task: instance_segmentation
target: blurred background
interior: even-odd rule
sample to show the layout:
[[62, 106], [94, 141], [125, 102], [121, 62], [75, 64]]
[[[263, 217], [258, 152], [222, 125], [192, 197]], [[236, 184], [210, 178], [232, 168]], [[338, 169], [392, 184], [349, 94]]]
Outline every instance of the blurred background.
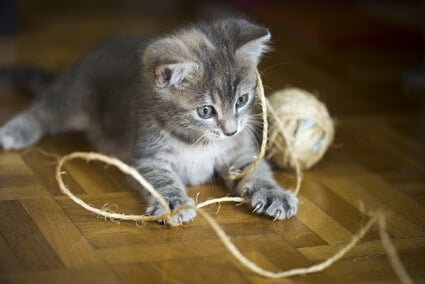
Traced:
[[[127, 34], [159, 35], [181, 25], [204, 19], [238, 15], [245, 15], [270, 28], [273, 36], [273, 51], [265, 57], [260, 68], [267, 86], [267, 93], [286, 86], [297, 86], [317, 93], [337, 119], [352, 115], [416, 113], [412, 129], [425, 129], [423, 122], [423, 113], [425, 82], [425, 49], [424, 45], [425, 31], [425, 1], [381, 0], [346, 1], [266, 0], [197, 1], [193, 0], [90, 0], [59, 1], [45, 0], [0, 0], [0, 64], [23, 63], [36, 65], [59, 71], [65, 69], [85, 51], [99, 41], [112, 35]], [[417, 137], [424, 131], [413, 131]]]
[[[425, 283], [423, 264], [425, 253], [425, 31], [425, 1], [393, 0], [312, 1], [302, 0], [232, 0], [228, 1], [186, 0], [59, 0], [0, 0], [0, 66], [15, 63], [34, 65], [57, 71], [64, 71], [87, 50], [100, 41], [111, 36], [127, 34], [158, 35], [185, 24], [205, 19], [244, 15], [268, 27], [273, 35], [272, 51], [264, 57], [259, 68], [264, 82], [266, 94], [288, 86], [303, 88], [316, 94], [327, 106], [336, 123], [336, 137], [334, 143], [321, 161], [305, 173], [300, 197], [302, 202], [297, 217], [283, 222], [275, 222], [251, 216], [249, 210], [224, 204], [217, 219], [243, 252], [266, 268], [274, 270], [304, 267], [326, 258], [348, 240], [366, 221], [365, 209], [383, 208], [388, 214], [388, 230], [405, 266], [417, 283]], [[183, 283], [221, 282], [225, 279], [232, 283], [262, 282], [262, 278], [252, 275], [235, 263], [202, 220], [198, 220], [181, 230], [166, 230], [154, 224], [139, 228], [129, 221], [120, 225], [101, 221], [63, 196], [54, 178], [55, 161], [50, 156], [34, 150], [0, 153], [0, 283], [89, 283], [154, 283], [162, 280]], [[372, 230], [351, 254], [324, 272], [277, 281], [324, 283], [394, 283], [396, 277], [381, 247], [377, 230]], [[144, 204], [124, 176], [101, 165], [72, 162], [67, 165], [67, 184], [86, 201], [99, 207], [115, 201], [123, 212], [143, 212]], [[76, 133], [46, 137], [35, 146], [61, 155], [79, 150], [93, 150], [82, 134]], [[0, 126], [30, 103], [32, 98], [0, 81]], [[203, 191], [199, 200], [226, 195], [227, 191], [218, 185], [188, 188], [191, 196]], [[276, 171], [275, 176], [283, 185], [293, 182], [292, 174], [285, 171]]]

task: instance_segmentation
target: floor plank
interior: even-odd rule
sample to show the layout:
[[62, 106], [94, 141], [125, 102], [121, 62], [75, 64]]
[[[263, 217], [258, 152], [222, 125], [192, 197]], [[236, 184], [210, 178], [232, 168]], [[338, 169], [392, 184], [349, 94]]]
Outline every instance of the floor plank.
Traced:
[[50, 245], [43, 234], [36, 225], [32, 219], [27, 213], [19, 201], [9, 200], [0, 202], [0, 230], [5, 242], [23, 267], [24, 268], [29, 271], [34, 271], [48, 269], [62, 268], [63, 264], [57, 253]]
[[[405, 81], [412, 70], [423, 68], [425, 46], [420, 1], [358, 1], [226, 1], [163, 1], [159, 5], [154, 1], [103, 1], [99, 0], [66, 2], [29, 0], [17, 1], [18, 33], [8, 36], [0, 35], [0, 65], [22, 63], [62, 72], [96, 42], [117, 34], [158, 34], [199, 18], [212, 18], [235, 11], [249, 16], [268, 27], [273, 35], [272, 51], [264, 57], [259, 68], [267, 95], [289, 85], [312, 91], [325, 103], [336, 123], [336, 136], [333, 144], [319, 163], [305, 172], [301, 190], [299, 211], [296, 217], [280, 222], [253, 214], [247, 205], [224, 204], [211, 206], [205, 209], [223, 228], [243, 254], [263, 267], [275, 271], [309, 266], [324, 260], [346, 245], [361, 226], [365, 224], [373, 210], [383, 209], [387, 218], [387, 230], [404, 266], [417, 284], [425, 282], [424, 258], [425, 244], [425, 96], [424, 90], [412, 90]], [[22, 151], [0, 151], [0, 283], [321, 283], [399, 283], [381, 245], [376, 225], [350, 252], [323, 272], [281, 279], [267, 279], [250, 272], [231, 256], [205, 221], [199, 217], [193, 222], [178, 228], [170, 228], [155, 224], [139, 224], [106, 220], [78, 206], [61, 193], [54, 177], [57, 157], [75, 151], [96, 151], [81, 132], [47, 136], [33, 147]], [[124, 174], [101, 164], [72, 161], [66, 167], [65, 182], [76, 195], [91, 205], [101, 208], [106, 205], [115, 211], [142, 215], [146, 208], [146, 203]], [[0, 81], [0, 126], [31, 103], [33, 96]], [[216, 180], [208, 184], [188, 188], [188, 194], [200, 201], [227, 195], [229, 191]], [[294, 185], [294, 171], [275, 168], [275, 177], [282, 187], [291, 189]]]
[[54, 249], [66, 267], [79, 267], [104, 264], [101, 260], [90, 246], [85, 238], [64, 213], [53, 198], [48, 197], [29, 200], [22, 200], [22, 205], [38, 226], [50, 244]]

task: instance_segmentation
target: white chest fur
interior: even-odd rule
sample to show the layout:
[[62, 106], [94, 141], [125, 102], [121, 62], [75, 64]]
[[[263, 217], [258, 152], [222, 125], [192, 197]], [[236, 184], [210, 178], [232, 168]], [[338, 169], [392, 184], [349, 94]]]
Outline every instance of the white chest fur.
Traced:
[[213, 175], [216, 167], [219, 162], [222, 161], [225, 155], [226, 145], [217, 144], [200, 148], [196, 148], [185, 145], [180, 145], [174, 149], [177, 151], [176, 161], [178, 174], [186, 185], [198, 185], [207, 182]]

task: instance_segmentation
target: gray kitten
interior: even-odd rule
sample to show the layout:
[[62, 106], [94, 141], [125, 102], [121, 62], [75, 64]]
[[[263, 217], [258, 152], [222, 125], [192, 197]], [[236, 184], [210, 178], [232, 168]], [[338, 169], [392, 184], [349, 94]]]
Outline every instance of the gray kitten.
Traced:
[[[257, 83], [256, 70], [260, 57], [266, 50], [271, 36], [267, 29], [243, 19], [227, 19], [185, 28], [163, 37], [155, 39], [147, 39], [140, 37], [123, 37], [110, 40], [92, 50], [68, 71], [56, 78], [48, 73], [29, 68], [19, 69], [3, 69], [0, 74], [15, 80], [24, 80], [39, 93], [36, 101], [25, 111], [17, 115], [0, 128], [0, 145], [5, 149], [19, 149], [32, 145], [45, 135], [69, 131], [85, 131], [92, 142], [102, 152], [115, 155], [134, 166], [162, 195], [173, 209], [185, 204], [194, 206], [194, 200], [186, 195], [185, 185], [198, 185], [209, 180], [216, 174], [223, 177], [228, 175], [230, 167], [242, 169], [251, 163], [257, 153], [257, 140], [252, 130], [256, 116], [251, 112], [257, 99], [256, 89]], [[280, 220], [296, 215], [298, 201], [293, 194], [280, 188], [273, 178], [271, 169], [265, 160], [251, 174], [237, 181], [225, 181], [232, 193], [249, 198], [253, 212], [267, 215]], [[161, 215], [165, 212], [156, 200], [147, 195], [149, 203], [147, 214]], [[180, 223], [191, 221], [196, 215], [195, 210], [184, 210], [173, 221]]]

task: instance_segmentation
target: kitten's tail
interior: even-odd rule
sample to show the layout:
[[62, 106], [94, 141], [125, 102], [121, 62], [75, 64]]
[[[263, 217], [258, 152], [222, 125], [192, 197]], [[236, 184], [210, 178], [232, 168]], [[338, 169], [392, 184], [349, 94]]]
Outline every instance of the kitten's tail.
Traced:
[[15, 87], [28, 89], [34, 93], [38, 94], [47, 87], [57, 78], [57, 74], [47, 70], [40, 68], [28, 66], [21, 65], [19, 66], [8, 66], [0, 67], [0, 82], [5, 82]]

